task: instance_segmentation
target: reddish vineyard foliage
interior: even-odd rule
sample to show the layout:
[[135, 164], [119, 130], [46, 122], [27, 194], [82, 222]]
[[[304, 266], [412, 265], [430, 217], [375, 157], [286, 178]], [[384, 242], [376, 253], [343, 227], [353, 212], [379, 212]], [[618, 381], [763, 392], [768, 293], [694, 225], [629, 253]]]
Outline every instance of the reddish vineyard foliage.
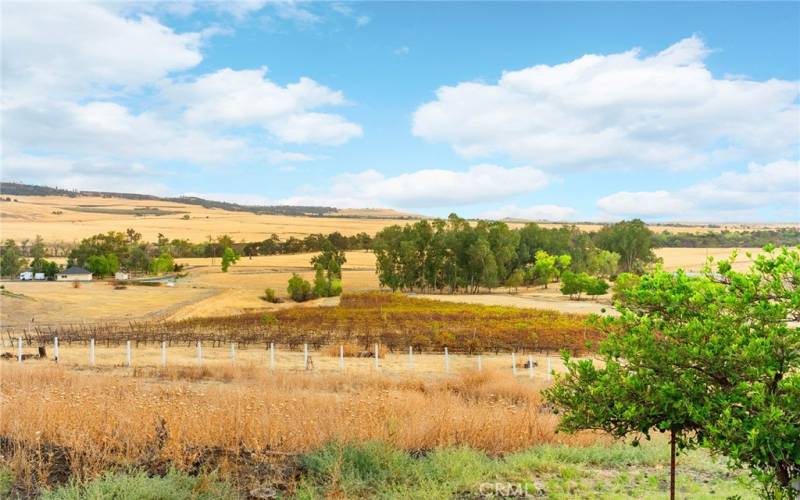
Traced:
[[102, 343], [116, 344], [129, 340], [139, 343], [158, 341], [189, 344], [199, 340], [220, 344], [233, 341], [243, 344], [267, 344], [271, 341], [294, 349], [307, 342], [316, 348], [340, 342], [349, 342], [363, 345], [366, 351], [375, 343], [381, 343], [390, 350], [402, 350], [412, 345], [417, 351], [440, 350], [447, 346], [451, 352], [554, 351], [565, 349], [579, 355], [596, 344], [603, 336], [598, 330], [586, 324], [586, 316], [541, 310], [453, 303], [409, 297], [398, 293], [369, 292], [343, 295], [339, 307], [291, 308], [269, 313], [256, 313], [233, 316], [189, 319], [175, 322], [133, 322], [127, 325], [81, 325], [37, 328], [34, 335], [25, 338], [30, 342], [50, 343], [55, 335], [62, 342], [86, 342], [91, 337]]

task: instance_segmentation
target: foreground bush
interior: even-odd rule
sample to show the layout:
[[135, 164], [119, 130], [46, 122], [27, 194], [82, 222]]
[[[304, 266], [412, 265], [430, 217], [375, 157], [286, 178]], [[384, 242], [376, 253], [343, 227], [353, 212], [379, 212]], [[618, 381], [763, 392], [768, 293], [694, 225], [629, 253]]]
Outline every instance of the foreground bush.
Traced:
[[228, 498], [233, 499], [238, 497], [229, 484], [207, 476], [194, 476], [171, 470], [164, 476], [150, 476], [143, 471], [130, 473], [106, 473], [96, 479], [83, 484], [73, 481], [71, 484], [43, 492], [41, 496], [43, 500], [71, 500], [92, 499], [139, 500], [143, 499], [178, 500], [190, 499], [201, 500], [219, 500]]

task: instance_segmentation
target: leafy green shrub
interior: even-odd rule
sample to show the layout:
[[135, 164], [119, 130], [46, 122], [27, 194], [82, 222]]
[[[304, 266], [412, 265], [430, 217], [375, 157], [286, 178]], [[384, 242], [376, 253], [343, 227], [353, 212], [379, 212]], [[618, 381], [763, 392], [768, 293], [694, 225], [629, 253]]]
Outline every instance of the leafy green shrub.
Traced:
[[291, 298], [296, 302], [302, 302], [314, 298], [314, 294], [310, 283], [301, 277], [297, 273], [293, 273], [293, 277], [289, 279], [288, 284], [287, 291]]
[[266, 288], [264, 294], [261, 298], [265, 301], [271, 303], [280, 303], [281, 301], [277, 296], [274, 289], [270, 288]]
[[170, 471], [164, 476], [151, 477], [142, 471], [128, 473], [107, 473], [96, 479], [82, 484], [76, 482], [51, 490], [42, 491], [42, 498], [46, 500], [68, 500], [113, 498], [119, 500], [157, 499], [161, 500], [204, 499], [212, 500], [237, 498], [235, 491], [227, 484], [212, 476], [191, 476], [182, 472]]

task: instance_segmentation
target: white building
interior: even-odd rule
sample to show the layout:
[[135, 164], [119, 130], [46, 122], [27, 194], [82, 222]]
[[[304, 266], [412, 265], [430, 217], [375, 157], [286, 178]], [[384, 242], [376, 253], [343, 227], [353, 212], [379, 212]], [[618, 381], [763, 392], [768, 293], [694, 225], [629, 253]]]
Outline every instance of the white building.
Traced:
[[73, 266], [61, 272], [56, 275], [56, 281], [92, 281], [92, 273], [85, 269], [79, 267]]
[[29, 271], [26, 271], [19, 274], [19, 280], [33, 280], [33, 272]]
[[125, 281], [129, 279], [129, 274], [125, 272], [119, 271], [115, 273], [115, 279], [119, 281]]

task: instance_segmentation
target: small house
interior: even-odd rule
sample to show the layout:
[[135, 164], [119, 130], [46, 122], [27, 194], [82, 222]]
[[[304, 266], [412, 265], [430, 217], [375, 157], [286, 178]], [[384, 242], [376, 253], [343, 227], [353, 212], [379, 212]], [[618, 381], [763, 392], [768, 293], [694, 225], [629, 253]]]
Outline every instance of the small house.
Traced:
[[125, 281], [129, 280], [129, 274], [126, 272], [119, 271], [115, 273], [115, 280], [121, 281]]
[[56, 275], [56, 281], [92, 281], [92, 275], [91, 271], [85, 269], [77, 266], [72, 266]]

